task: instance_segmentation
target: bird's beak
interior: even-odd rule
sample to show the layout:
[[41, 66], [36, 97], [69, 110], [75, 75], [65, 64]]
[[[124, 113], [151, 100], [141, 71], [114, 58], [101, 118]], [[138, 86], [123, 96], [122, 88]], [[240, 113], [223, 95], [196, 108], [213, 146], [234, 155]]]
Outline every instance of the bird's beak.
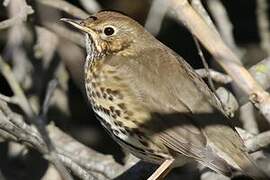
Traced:
[[100, 44], [99, 41], [99, 37], [97, 33], [93, 30], [91, 28], [87, 27], [83, 21], [84, 20], [77, 20], [65, 18], [61, 18], [60, 21], [62, 21], [66, 22], [70, 24], [76, 28], [90, 35], [92, 40], [93, 40], [94, 43], [98, 52], [102, 52], [102, 49], [99, 44]]
[[82, 20], [77, 20], [65, 18], [61, 18], [60, 21], [66, 22], [70, 24], [76, 28], [84, 32], [89, 32], [89, 28], [87, 28], [87, 27], [83, 25]]

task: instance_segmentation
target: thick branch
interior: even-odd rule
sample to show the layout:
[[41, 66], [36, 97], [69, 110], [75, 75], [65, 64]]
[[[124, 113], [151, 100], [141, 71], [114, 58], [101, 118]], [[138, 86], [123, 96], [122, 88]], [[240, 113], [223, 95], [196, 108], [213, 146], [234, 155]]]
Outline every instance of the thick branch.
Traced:
[[255, 152], [259, 149], [265, 148], [266, 147], [270, 145], [270, 131], [266, 131], [266, 132], [261, 133], [251, 138], [246, 140], [245, 143], [245, 144], [247, 148], [250, 153]]
[[185, 24], [192, 34], [194, 34], [225, 70], [232, 78], [240, 89], [242, 89], [249, 97], [251, 101], [260, 111], [270, 123], [270, 99], [269, 95], [257, 82], [245, 68], [239, 63], [240, 61], [238, 57], [231, 51], [223, 41], [218, 33], [213, 30], [208, 25], [204, 20], [190, 5], [187, 0], [171, 0], [171, 7], [176, 13], [176, 18], [184, 24]]
[[229, 19], [227, 12], [220, 0], [208, 0], [207, 3], [210, 11], [216, 23], [219, 30], [221, 36], [228, 46], [236, 53], [241, 57], [242, 53], [240, 49], [237, 46], [234, 40], [233, 31], [233, 26]]

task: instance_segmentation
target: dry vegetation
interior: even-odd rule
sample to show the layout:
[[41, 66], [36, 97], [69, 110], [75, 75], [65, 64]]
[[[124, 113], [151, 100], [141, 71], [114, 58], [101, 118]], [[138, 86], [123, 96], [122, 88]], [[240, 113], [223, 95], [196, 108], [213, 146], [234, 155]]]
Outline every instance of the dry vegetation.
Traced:
[[[199, 53], [205, 67], [196, 71], [207, 80], [211, 87], [218, 95], [224, 104], [225, 110], [233, 119], [234, 123], [239, 126], [238, 130], [244, 140], [249, 151], [257, 160], [259, 165], [270, 172], [270, 157], [269, 153], [270, 135], [270, 97], [267, 91], [270, 87], [270, 36], [269, 13], [267, 0], [253, 0], [257, 27], [257, 31], [260, 41], [253, 44], [254, 49], [260, 49], [251, 55], [251, 49], [246, 46], [240, 47], [236, 42], [229, 13], [220, 0], [213, 0], [203, 1], [204, 7], [200, 0], [171, 0], [135, 1], [105, 1], [85, 0], [75, 1], [75, 6], [68, 1], [60, 0], [38, 0], [34, 1], [18, 0], [4, 0], [0, 6], [0, 144], [0, 179], [71, 179], [75, 178], [84, 179], [143, 179], [149, 176], [154, 170], [156, 166], [142, 162], [124, 152], [108, 138], [95, 119], [84, 100], [83, 73], [83, 65], [85, 56], [83, 35], [67, 27], [58, 20], [62, 17], [68, 17], [85, 18], [90, 14], [105, 8], [121, 10], [141, 21], [145, 21], [145, 27], [157, 37], [162, 29], [162, 24], [169, 19], [183, 24], [180, 28], [186, 28], [193, 36], [196, 45], [191, 46], [195, 49], [195, 56]], [[170, 173], [168, 179], [229, 179], [201, 167], [197, 169], [191, 164]], [[207, 51], [211, 53], [211, 57], [202, 55]], [[246, 10], [240, 8], [239, 13]], [[174, 39], [181, 43], [182, 39]], [[107, 156], [103, 153], [113, 153]], [[208, 68], [207, 62], [211, 63]]]

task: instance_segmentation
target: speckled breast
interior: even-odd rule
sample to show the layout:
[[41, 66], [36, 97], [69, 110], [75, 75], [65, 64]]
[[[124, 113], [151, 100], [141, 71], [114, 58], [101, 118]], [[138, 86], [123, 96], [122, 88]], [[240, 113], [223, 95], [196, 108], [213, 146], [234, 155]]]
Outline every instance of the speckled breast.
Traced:
[[164, 161], [165, 158], [170, 158], [170, 156], [166, 154], [161, 151], [157, 152], [158, 148], [147, 139], [142, 131], [140, 131], [141, 128], [139, 123], [141, 119], [145, 119], [149, 118], [149, 114], [143, 112], [137, 104], [133, 102], [132, 96], [128, 90], [128, 87], [122, 82], [123, 80], [117, 74], [115, 70], [110, 66], [106, 66], [100, 62], [96, 62], [92, 61], [86, 68], [85, 73], [85, 83], [88, 100], [89, 100], [95, 113], [102, 124], [113, 138], [117, 142], [123, 147], [128, 149], [131, 153], [139, 158], [150, 162], [159, 164]]

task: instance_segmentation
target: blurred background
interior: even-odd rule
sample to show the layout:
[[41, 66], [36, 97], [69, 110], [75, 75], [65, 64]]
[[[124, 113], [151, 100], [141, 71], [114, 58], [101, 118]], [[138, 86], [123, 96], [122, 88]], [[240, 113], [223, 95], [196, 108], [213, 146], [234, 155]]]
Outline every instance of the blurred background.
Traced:
[[[12, 68], [13, 72], [35, 110], [39, 112], [43, 102], [48, 84], [51, 79], [56, 78], [60, 84], [53, 94], [47, 115], [48, 123], [52, 123], [82, 143], [104, 154], [112, 154], [118, 163], [125, 163], [125, 153], [108, 135], [95, 118], [94, 114], [86, 100], [83, 84], [83, 64], [85, 59], [84, 38], [80, 33], [58, 21], [62, 17], [79, 18], [75, 12], [72, 16], [50, 5], [54, 1], [46, 0], [29, 0], [25, 1], [33, 8], [26, 21], [7, 28], [0, 29], [0, 53], [2, 57]], [[116, 10], [124, 13], [133, 18], [143, 25], [151, 32], [162, 42], [177, 52], [196, 69], [203, 67], [192, 37], [185, 27], [174, 20], [168, 13], [162, 15], [159, 21], [149, 21], [150, 15], [149, 13], [153, 2], [149, 0], [96, 0], [97, 6], [87, 7], [87, 0], [68, 0], [66, 1], [89, 13], [102, 9], [109, 10]], [[250, 67], [270, 55], [261, 46], [256, 10], [256, 0], [222, 0], [221, 2], [225, 9], [232, 26], [233, 39], [237, 47], [236, 51], [241, 57], [245, 66]], [[48, 164], [37, 151], [27, 148], [16, 143], [0, 140], [0, 169], [4, 177], [9, 180], [22, 179], [41, 179], [46, 171]], [[22, 13], [25, 3], [21, 0], [0, 1], [0, 21], [17, 16]], [[9, 96], [14, 95], [5, 77], [0, 74], [0, 93]], [[205, 55], [210, 67], [221, 70], [212, 60], [210, 55], [204, 50]], [[202, 3], [212, 16], [209, 2], [204, 0]], [[14, 105], [13, 110], [20, 112], [20, 108]], [[165, 9], [159, 5], [160, 13]], [[263, 119], [262, 128], [266, 128], [265, 123]], [[60, 1], [55, 0], [55, 4]], [[268, 18], [270, 11], [268, 9]]]

